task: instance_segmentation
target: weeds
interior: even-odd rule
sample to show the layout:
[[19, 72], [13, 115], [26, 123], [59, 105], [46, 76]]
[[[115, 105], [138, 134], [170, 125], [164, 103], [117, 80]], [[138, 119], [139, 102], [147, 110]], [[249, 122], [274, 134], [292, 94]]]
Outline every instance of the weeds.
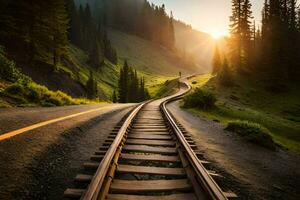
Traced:
[[214, 94], [208, 91], [197, 88], [193, 91], [193, 92], [185, 97], [183, 101], [184, 101], [184, 103], [183, 107], [188, 108], [197, 108], [207, 110], [211, 109], [214, 107], [217, 100]]
[[224, 129], [226, 130], [234, 132], [243, 137], [247, 140], [251, 142], [270, 149], [274, 150], [275, 148], [275, 144], [271, 136], [271, 135], [270, 131], [266, 128], [257, 123], [255, 123], [247, 121], [233, 121], [228, 123], [228, 126]]

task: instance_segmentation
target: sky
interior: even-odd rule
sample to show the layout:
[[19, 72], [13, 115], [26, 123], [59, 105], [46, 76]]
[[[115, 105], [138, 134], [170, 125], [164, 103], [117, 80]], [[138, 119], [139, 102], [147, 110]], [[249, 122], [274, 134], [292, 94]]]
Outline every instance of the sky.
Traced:
[[[230, 14], [231, 16], [231, 0], [148, 0], [158, 5], [165, 4], [167, 12], [169, 12], [172, 10], [175, 18], [185, 22], [192, 25], [197, 30], [209, 33], [214, 36], [228, 35], [229, 19]], [[264, 0], [251, 0], [252, 6], [253, 15], [258, 24], [261, 22], [261, 13], [263, 6]]]

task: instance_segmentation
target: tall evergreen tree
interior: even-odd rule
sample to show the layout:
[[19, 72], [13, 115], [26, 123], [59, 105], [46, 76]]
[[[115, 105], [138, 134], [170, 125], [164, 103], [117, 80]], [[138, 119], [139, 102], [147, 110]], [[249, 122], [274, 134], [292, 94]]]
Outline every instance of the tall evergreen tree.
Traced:
[[243, 0], [232, 0], [232, 14], [230, 18], [230, 22], [231, 22], [230, 26], [231, 40], [230, 38], [231, 55], [231, 59], [234, 64], [235, 65], [240, 67], [242, 62], [242, 57], [241, 59], [242, 53], [242, 6]]
[[213, 60], [213, 65], [212, 74], [216, 75], [217, 74], [219, 73], [222, 66], [221, 56], [220, 53], [218, 45], [216, 45], [215, 48]]
[[98, 97], [98, 87], [97, 82], [94, 77], [93, 74], [93, 73], [91, 70], [90, 73], [89, 79], [86, 84], [88, 98], [90, 99], [94, 99]]
[[48, 23], [49, 33], [48, 31], [49, 36], [52, 40], [52, 46], [51, 44], [53, 55], [53, 64], [56, 68], [58, 66], [57, 65], [60, 61], [61, 56], [66, 52], [66, 48], [68, 44], [67, 36], [68, 32], [67, 31], [69, 27], [68, 26], [69, 20], [68, 22], [68, 17], [66, 11], [65, 2], [61, 0], [52, 0], [48, 2], [48, 11], [50, 14]]
[[254, 34], [252, 30], [251, 31], [252, 25], [252, 13], [251, 8], [252, 6], [249, 0], [244, 0], [242, 7], [242, 14], [241, 25], [241, 29], [242, 35], [241, 33], [242, 49], [242, 53], [243, 65], [244, 63], [245, 67], [249, 67], [249, 65], [253, 57], [251, 57], [251, 53], [253, 49], [253, 45], [252, 47], [253, 42], [252, 39], [253, 39], [253, 35], [255, 35], [255, 31], [254, 30]]
[[128, 102], [128, 93], [129, 85], [128, 87], [129, 79], [129, 67], [127, 61], [128, 60], [125, 60], [124, 65], [120, 72], [119, 87], [119, 101], [120, 103], [124, 103]]
[[221, 85], [228, 87], [232, 86], [233, 84], [232, 72], [231, 72], [228, 61], [225, 56], [223, 63], [220, 73], [218, 77], [219, 81], [220, 81]]
[[114, 89], [112, 97], [112, 101], [113, 103], [117, 103], [118, 101], [117, 95], [115, 90]]
[[138, 102], [146, 100], [146, 99], [150, 98], [148, 91], [145, 87], [145, 85], [144, 78], [139, 79], [136, 71], [129, 67], [127, 61], [125, 61], [123, 67], [121, 68], [119, 80], [119, 99], [118, 97], [119, 102], [123, 103], [132, 102]]
[[35, 0], [17, 0], [13, 1], [9, 1], [6, 9], [2, 15], [0, 20], [1, 30], [1, 40], [7, 48], [8, 50], [12, 50], [26, 53], [18, 56], [22, 57], [22, 60], [27, 59], [27, 62], [32, 64], [36, 61], [50, 63], [55, 66], [59, 63], [60, 57], [62, 57], [66, 50], [65, 49], [68, 43], [67, 38], [68, 20], [64, 1], [60, 0], [39, 1]]

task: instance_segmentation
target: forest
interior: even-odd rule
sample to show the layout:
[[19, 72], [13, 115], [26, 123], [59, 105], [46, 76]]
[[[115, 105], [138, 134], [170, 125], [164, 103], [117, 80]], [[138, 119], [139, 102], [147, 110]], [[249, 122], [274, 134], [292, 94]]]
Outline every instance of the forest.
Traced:
[[230, 37], [225, 38], [226, 48], [222, 48], [222, 44], [216, 45], [213, 63], [213, 73], [219, 75], [221, 82], [225, 85], [233, 85], [234, 74], [252, 76], [266, 81], [267, 83], [274, 92], [279, 92], [286, 89], [286, 84], [299, 82], [300, 68], [300, 8], [297, 8], [297, 0], [265, 0], [262, 12], [262, 24], [253, 20], [251, 0], [232, 0], [232, 14], [230, 17]]
[[[62, 82], [66, 77], [71, 82], [84, 89], [79, 95], [91, 99], [97, 99], [99, 95], [98, 80], [96, 72], [101, 74], [104, 66], [109, 62], [116, 66], [117, 71], [122, 72], [117, 67], [119, 63], [117, 51], [113, 46], [108, 36], [108, 30], [114, 29], [129, 33], [163, 46], [171, 50], [175, 50], [175, 40], [172, 14], [168, 15], [165, 10], [164, 5], [160, 6], [155, 6], [146, 1], [124, 1], [120, 0], [108, 1], [85, 1], [63, 0], [40, 1], [32, 0], [19, 0], [13, 1], [1, 0], [0, 21], [1, 30], [0, 31], [0, 44], [4, 47], [6, 56], [10, 59], [16, 62], [16, 65], [26, 72], [27, 75], [35, 77], [44, 76], [49, 73], [55, 77], [59, 76]], [[82, 82], [81, 73], [70, 56], [70, 49], [73, 46], [80, 49], [88, 55], [88, 65], [92, 67], [88, 71], [88, 79]], [[144, 99], [144, 97], [137, 97], [133, 99], [119, 100], [123, 102], [130, 102]], [[143, 83], [143, 79], [136, 81], [132, 81], [138, 89]], [[66, 70], [65, 65], [75, 69], [73, 72], [75, 78]], [[117, 93], [120, 89], [115, 89], [113, 96], [123, 96]], [[5, 79], [6, 74], [1, 74], [1, 79]], [[55, 83], [53, 79], [45, 82], [50, 82]], [[111, 101], [116, 101], [112, 96]]]

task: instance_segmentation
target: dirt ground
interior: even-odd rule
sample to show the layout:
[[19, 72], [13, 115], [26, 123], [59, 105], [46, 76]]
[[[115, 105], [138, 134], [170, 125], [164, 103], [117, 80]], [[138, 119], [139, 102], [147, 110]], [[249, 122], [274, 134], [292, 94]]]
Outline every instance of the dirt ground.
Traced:
[[204, 158], [212, 162], [212, 168], [225, 177], [222, 182], [226, 187], [238, 194], [239, 199], [267, 200], [298, 200], [300, 195], [300, 156], [278, 148], [275, 152], [247, 142], [234, 133], [224, 131], [225, 126], [221, 124], [202, 118], [196, 116], [179, 108], [179, 102], [173, 102], [167, 106], [174, 116], [184, 127], [191, 134], [199, 149], [204, 152]]

